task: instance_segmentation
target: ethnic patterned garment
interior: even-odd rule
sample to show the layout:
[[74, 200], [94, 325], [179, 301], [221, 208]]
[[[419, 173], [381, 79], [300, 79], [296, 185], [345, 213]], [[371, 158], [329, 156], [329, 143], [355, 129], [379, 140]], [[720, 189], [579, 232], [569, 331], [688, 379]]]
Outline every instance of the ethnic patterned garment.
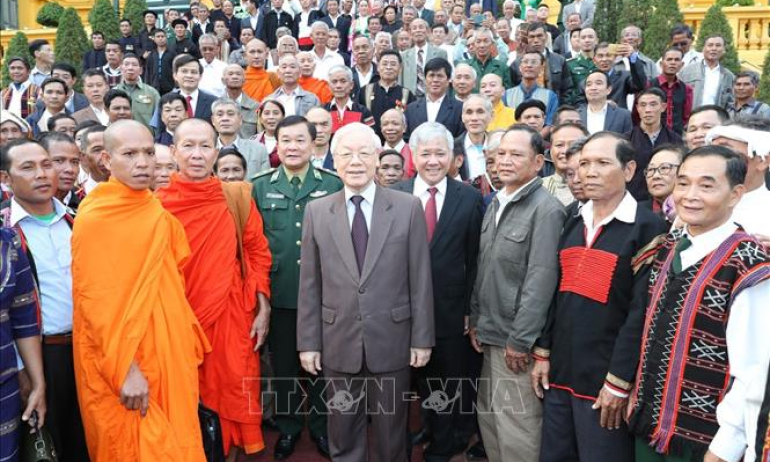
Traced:
[[669, 234], [656, 255], [650, 279], [650, 296], [645, 322], [636, 388], [632, 395], [630, 428], [633, 433], [649, 441], [658, 453], [682, 455], [687, 447], [697, 457], [702, 457], [719, 429], [716, 413], [717, 406], [729, 389], [730, 379], [726, 333], [731, 306], [740, 292], [770, 278], [770, 261], [759, 242], [739, 228], [706, 257], [678, 274], [671, 271], [675, 245], [682, 238], [682, 230], [676, 230]]

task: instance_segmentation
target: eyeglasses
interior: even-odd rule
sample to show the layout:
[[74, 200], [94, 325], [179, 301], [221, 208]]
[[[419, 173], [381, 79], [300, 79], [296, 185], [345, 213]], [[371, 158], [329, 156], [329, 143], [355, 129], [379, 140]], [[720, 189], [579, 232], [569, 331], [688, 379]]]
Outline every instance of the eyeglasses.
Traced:
[[365, 161], [370, 159], [375, 156], [375, 152], [344, 152], [335, 156], [340, 160], [347, 162], [352, 160], [353, 156], [357, 156], [361, 161]]
[[653, 167], [644, 169], [643, 174], [644, 172], [645, 177], [650, 178], [654, 176], [657, 171], [661, 176], [665, 176], [672, 172], [676, 168], [678, 168], [680, 164], [664, 163], [657, 167]]

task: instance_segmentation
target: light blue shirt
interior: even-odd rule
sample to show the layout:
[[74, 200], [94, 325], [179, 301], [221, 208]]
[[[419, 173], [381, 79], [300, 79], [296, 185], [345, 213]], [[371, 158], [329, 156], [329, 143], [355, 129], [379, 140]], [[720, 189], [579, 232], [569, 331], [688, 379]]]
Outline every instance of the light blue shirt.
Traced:
[[53, 199], [55, 218], [48, 224], [31, 215], [12, 198], [10, 226], [19, 225], [23, 232], [34, 261], [38, 278], [38, 284], [41, 298], [42, 328], [43, 335], [63, 334], [72, 332], [73, 307], [71, 261], [71, 244], [72, 230], [65, 219], [66, 209], [60, 201]]

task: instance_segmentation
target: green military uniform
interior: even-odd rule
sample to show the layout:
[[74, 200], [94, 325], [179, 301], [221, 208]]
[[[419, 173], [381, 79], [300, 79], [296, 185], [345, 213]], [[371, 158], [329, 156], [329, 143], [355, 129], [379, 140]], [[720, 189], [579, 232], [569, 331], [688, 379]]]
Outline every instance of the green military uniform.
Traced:
[[150, 123], [156, 110], [157, 110], [160, 100], [160, 96], [156, 89], [139, 81], [136, 86], [127, 85], [125, 82], [122, 82], [114, 88], [127, 93], [131, 99], [131, 106], [133, 119], [143, 124], [151, 129]]
[[477, 77], [475, 92], [479, 91], [481, 81], [483, 76], [489, 74], [495, 74], [501, 77], [504, 88], [509, 88], [513, 86], [512, 83], [509, 69], [505, 62], [498, 58], [489, 57], [485, 63], [481, 63], [481, 61], [475, 58], [463, 62], [471, 66], [476, 71]]
[[[302, 377], [296, 342], [296, 319], [299, 282], [302, 224], [306, 206], [310, 201], [330, 195], [342, 189], [343, 185], [335, 173], [313, 167], [309, 162], [305, 175], [289, 175], [283, 167], [273, 168], [260, 173], [254, 177], [252, 194], [262, 215], [265, 234], [268, 240], [272, 256], [271, 281], [271, 302], [272, 310], [268, 344], [273, 356], [273, 366], [274, 376], [280, 378]], [[274, 383], [276, 406], [275, 420], [282, 434], [298, 436], [304, 425], [304, 416], [296, 411], [302, 408], [302, 394], [290, 380], [279, 380]], [[327, 437], [323, 384], [319, 381], [307, 387], [309, 404], [313, 410], [309, 415], [309, 429], [314, 438]]]
[[586, 57], [581, 53], [576, 56], [567, 60], [567, 64], [571, 72], [573, 81], [573, 94], [571, 102], [575, 103], [583, 100], [583, 83], [586, 79], [589, 73], [597, 69], [591, 58]]

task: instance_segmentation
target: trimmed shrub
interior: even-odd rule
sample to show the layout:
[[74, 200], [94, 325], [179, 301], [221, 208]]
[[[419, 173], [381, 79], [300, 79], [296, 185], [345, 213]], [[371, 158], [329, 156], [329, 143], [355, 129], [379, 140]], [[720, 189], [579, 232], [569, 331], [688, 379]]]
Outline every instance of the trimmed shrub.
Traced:
[[670, 32], [675, 25], [683, 22], [683, 15], [679, 9], [678, 0], [654, 0], [653, 5], [653, 11], [649, 18], [644, 34], [644, 41], [642, 45], [642, 50], [645, 55], [656, 61], [659, 59], [667, 47], [669, 43]]
[[2, 67], [2, 87], [5, 88], [9, 86], [11, 82], [8, 67], [7, 58], [20, 56], [26, 58], [31, 68], [35, 65], [33, 57], [29, 54], [29, 41], [27, 37], [23, 32], [18, 31], [10, 41], [7, 49], [5, 53], [5, 58]]
[[723, 37], [725, 41], [725, 54], [721, 60], [721, 64], [734, 73], [740, 72], [740, 63], [734, 43], [732, 28], [722, 10], [721, 6], [715, 4], [707, 11], [698, 34], [698, 40], [696, 46], [697, 51], [702, 51], [707, 37], [714, 35], [718, 35]]
[[112, 40], [116, 40], [120, 38], [119, 23], [117, 14], [110, 0], [97, 0], [89, 13], [88, 18], [92, 31], [99, 31], [103, 33], [107, 41]]
[[59, 4], [55, 2], [46, 2], [38, 12], [36, 20], [39, 24], [45, 27], [58, 27], [59, 23], [59, 19], [64, 12], [64, 8]]
[[126, 18], [131, 21], [133, 34], [138, 35], [144, 25], [144, 19], [142, 13], [148, 9], [147, 4], [145, 0], [127, 0], [124, 5], [123, 11], [121, 19]]

